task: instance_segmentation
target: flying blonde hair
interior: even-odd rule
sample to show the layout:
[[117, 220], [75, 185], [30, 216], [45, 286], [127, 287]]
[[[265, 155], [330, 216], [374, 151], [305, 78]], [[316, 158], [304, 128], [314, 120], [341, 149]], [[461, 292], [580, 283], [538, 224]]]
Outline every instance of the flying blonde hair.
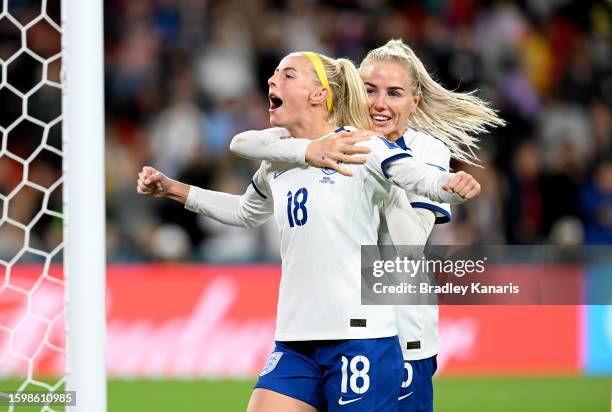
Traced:
[[475, 91], [464, 93], [455, 92], [448, 90], [432, 79], [422, 62], [415, 54], [412, 49], [401, 40], [392, 39], [383, 46], [370, 51], [360, 65], [360, 72], [369, 64], [377, 62], [397, 62], [407, 69], [412, 81], [412, 93], [421, 97], [416, 109], [408, 118], [408, 125], [416, 129], [433, 135], [447, 145], [453, 158], [474, 165], [478, 158], [474, 152], [478, 147], [478, 141], [477, 134], [488, 131], [488, 127], [502, 126], [506, 124], [487, 103], [474, 95]]
[[[318, 53], [316, 55], [321, 59], [333, 98], [329, 122], [341, 126], [349, 125], [358, 128], [371, 129], [373, 126], [369, 113], [368, 102], [368, 98], [363, 81], [355, 65], [349, 60], [344, 58], [334, 59]], [[322, 83], [313, 66], [313, 74], [316, 82]], [[303, 56], [305, 52], [292, 53]]]

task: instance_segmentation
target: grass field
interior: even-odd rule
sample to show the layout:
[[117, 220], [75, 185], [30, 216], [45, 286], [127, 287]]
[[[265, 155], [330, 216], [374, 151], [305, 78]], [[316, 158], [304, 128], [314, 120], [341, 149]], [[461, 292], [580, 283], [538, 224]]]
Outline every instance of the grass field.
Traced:
[[[435, 410], [442, 412], [528, 412], [532, 411], [545, 412], [611, 412], [610, 405], [612, 382], [612, 377], [591, 378], [575, 377], [515, 377], [511, 378], [489, 377], [470, 378], [447, 377], [435, 379]], [[159, 411], [194, 412], [225, 412], [244, 411], [254, 381], [173, 381], [111, 380], [108, 389], [108, 411], [113, 412], [155, 412]], [[12, 390], [19, 384], [15, 381], [0, 381], [0, 390]], [[35, 411], [40, 409], [20, 407], [14, 410], [21, 412]], [[7, 406], [0, 406], [0, 411], [6, 411]]]

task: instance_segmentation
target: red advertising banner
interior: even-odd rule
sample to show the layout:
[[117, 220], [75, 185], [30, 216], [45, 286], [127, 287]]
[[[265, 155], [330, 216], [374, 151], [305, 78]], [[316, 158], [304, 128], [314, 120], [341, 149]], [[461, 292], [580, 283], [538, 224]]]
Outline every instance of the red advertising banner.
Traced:
[[[252, 377], [258, 374], [273, 344], [274, 324], [280, 268], [276, 265], [215, 266], [211, 265], [113, 265], [108, 268], [107, 311], [107, 363], [109, 375], [129, 377]], [[580, 346], [580, 310], [574, 306], [441, 306], [440, 331], [442, 346], [439, 356], [439, 372], [452, 374], [578, 373]], [[0, 376], [25, 376], [30, 365], [35, 375], [56, 375], [64, 372], [64, 306], [63, 283], [56, 267], [45, 276], [39, 266], [21, 266], [3, 274], [5, 282], [0, 289]]]
[[452, 374], [577, 374], [580, 369], [581, 338], [579, 306], [440, 306], [440, 329], [441, 347], [438, 357], [441, 372]]
[[258, 373], [273, 345], [278, 282], [280, 277], [280, 266], [162, 266], [113, 266], [109, 273], [109, 292], [107, 332], [108, 336], [107, 362], [109, 374], [116, 376], [229, 377], [253, 376]]

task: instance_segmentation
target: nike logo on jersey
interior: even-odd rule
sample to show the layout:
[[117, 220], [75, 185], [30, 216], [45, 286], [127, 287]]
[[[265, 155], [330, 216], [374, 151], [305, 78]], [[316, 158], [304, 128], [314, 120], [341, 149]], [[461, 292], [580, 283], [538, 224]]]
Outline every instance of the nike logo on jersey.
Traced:
[[408, 393], [408, 394], [398, 397], [398, 401], [400, 401], [408, 397], [414, 393], [412, 392]]
[[361, 397], [357, 398], [348, 400], [343, 400], [341, 396], [338, 401], [338, 404], [341, 406], [343, 406], [357, 401], [363, 398]]
[[282, 174], [286, 172], [287, 171], [283, 171], [281, 172], [275, 172], [273, 176], [273, 179], [275, 179], [281, 175]]

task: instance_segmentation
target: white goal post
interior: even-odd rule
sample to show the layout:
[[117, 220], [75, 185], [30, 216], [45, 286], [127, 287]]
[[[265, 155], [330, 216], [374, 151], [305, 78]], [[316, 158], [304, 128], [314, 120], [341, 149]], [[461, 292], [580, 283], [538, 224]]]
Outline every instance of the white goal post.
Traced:
[[105, 331], [105, 263], [104, 130], [103, 77], [104, 73], [103, 46], [103, 0], [62, 0], [63, 113], [64, 189], [64, 273], [66, 281], [67, 338], [66, 342], [67, 378], [66, 391], [76, 391], [76, 406], [67, 409], [71, 411], [101, 412], [106, 410]]

